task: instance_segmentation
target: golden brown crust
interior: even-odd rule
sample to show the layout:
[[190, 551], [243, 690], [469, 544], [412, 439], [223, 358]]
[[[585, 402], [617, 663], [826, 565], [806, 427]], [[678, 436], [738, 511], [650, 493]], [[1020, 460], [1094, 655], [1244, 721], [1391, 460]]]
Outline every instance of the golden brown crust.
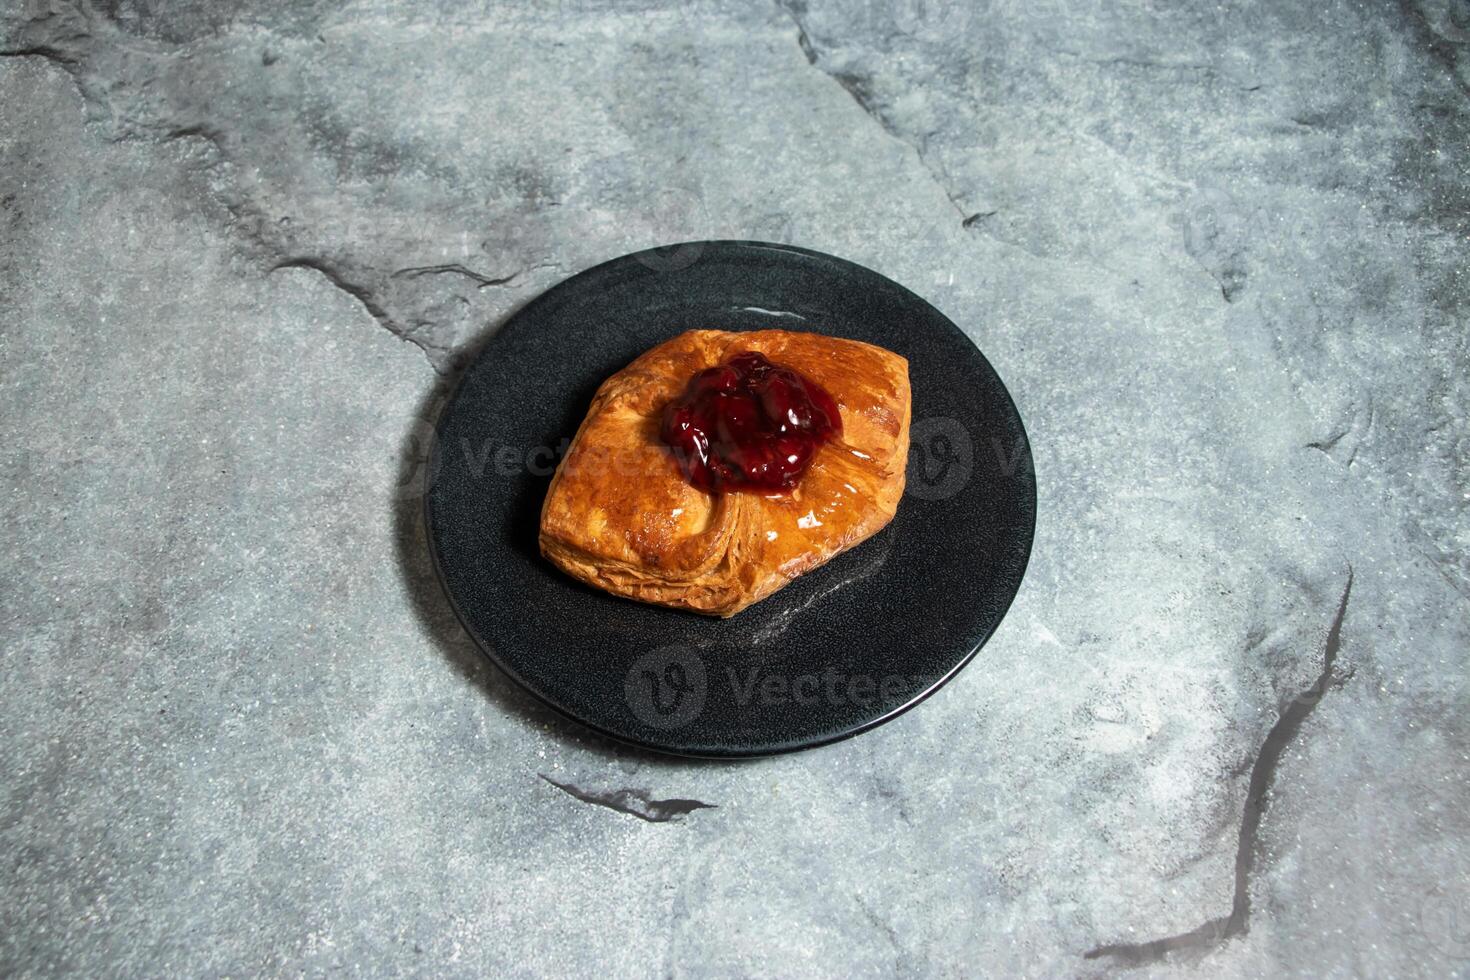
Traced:
[[[910, 396], [907, 360], [869, 344], [815, 334], [773, 330], [742, 333], [703, 330], [687, 332], [645, 353], [602, 384], [554, 476], [541, 512], [540, 548], [544, 556], [573, 577], [622, 597], [728, 617], [881, 530], [893, 517], [903, 491], [909, 438]], [[695, 374], [742, 351], [757, 351], [812, 378], [834, 396], [842, 416], [843, 436], [820, 447], [807, 471], [789, 496], [739, 492], [712, 495], [690, 485], [657, 435], [661, 412]]]

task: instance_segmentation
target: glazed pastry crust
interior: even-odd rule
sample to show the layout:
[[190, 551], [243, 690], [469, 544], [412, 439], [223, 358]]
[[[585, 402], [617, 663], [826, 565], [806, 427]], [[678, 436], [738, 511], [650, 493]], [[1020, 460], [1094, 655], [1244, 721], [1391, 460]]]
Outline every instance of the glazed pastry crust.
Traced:
[[[699, 329], [685, 333], [646, 352], [602, 384], [552, 480], [541, 514], [540, 547], [544, 557], [575, 578], [621, 597], [729, 617], [881, 530], [893, 517], [904, 488], [911, 408], [907, 360], [874, 345], [816, 334], [773, 330], [735, 333]], [[815, 380], [836, 399], [842, 419], [842, 435], [820, 447], [798, 485], [786, 495], [739, 491], [712, 495], [690, 485], [658, 434], [663, 407], [682, 392], [692, 375], [745, 351], [756, 351]]]

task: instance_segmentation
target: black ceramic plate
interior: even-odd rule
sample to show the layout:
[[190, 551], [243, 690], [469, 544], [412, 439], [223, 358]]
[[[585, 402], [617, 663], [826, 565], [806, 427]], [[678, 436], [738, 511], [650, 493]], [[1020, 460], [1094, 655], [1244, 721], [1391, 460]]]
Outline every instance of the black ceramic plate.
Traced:
[[[702, 242], [624, 256], [577, 275], [546, 292], [511, 318], [471, 364], [439, 419], [426, 500], [430, 543], [442, 582], [464, 626], [493, 661], [534, 695], [575, 721], [620, 740], [679, 755], [757, 756], [810, 747], [847, 737], [887, 721], [934, 692], [970, 660], [996, 628], [1021, 584], [1033, 537], [1036, 501], [1031, 452], [1014, 403], [990, 364], [953, 323], [918, 296], [866, 268], [810, 250], [753, 242]], [[808, 330], [875, 343], [909, 359], [914, 416], [907, 491], [893, 522], [878, 535], [727, 621], [617, 599], [573, 581], [540, 557], [537, 544], [539, 512], [556, 459], [584, 415], [596, 386], [643, 351], [690, 328]]]

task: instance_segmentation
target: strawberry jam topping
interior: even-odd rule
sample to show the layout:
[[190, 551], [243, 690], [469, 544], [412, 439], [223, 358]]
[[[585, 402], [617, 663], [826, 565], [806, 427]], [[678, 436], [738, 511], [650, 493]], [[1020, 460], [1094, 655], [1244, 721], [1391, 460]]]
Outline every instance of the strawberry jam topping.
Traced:
[[757, 352], [745, 352], [693, 376], [684, 392], [666, 406], [660, 433], [690, 483], [704, 491], [749, 490], [784, 493], [794, 487], [810, 464], [817, 448], [841, 432], [841, 420], [835, 401], [820, 385], [789, 368], [774, 364]]

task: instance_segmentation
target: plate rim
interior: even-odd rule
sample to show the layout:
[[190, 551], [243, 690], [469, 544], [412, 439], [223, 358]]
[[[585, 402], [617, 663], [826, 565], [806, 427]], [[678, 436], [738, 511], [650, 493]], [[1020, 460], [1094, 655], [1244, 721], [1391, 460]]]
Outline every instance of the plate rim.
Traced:
[[[644, 751], [675, 758], [732, 761], [773, 757], [819, 748], [851, 739], [888, 723], [928, 700], [968, 666], [1000, 628], [1024, 585], [1034, 547], [1040, 497], [1032, 442], [1013, 394], [982, 350], [953, 320], [921, 296], [882, 273], [839, 256], [791, 244], [739, 239], [711, 239], [675, 242], [625, 253], [580, 270], [547, 287], [525, 304], [511, 311], [496, 331], [463, 364], [451, 390], [430, 424], [434, 436], [426, 462], [427, 485], [424, 490], [421, 516], [434, 577], [458, 623], [480, 653], [493, 666], [539, 704], [553, 711], [558, 717], [599, 736]], [[441, 463], [440, 424], [458, 402], [465, 389], [465, 382], [496, 336], [559, 289], [610, 266], [639, 261], [641, 257], [690, 246], [785, 252], [848, 266], [880, 278], [927, 309], [970, 346], [993, 373], [1018, 426], [1026, 449], [1025, 464], [1030, 473], [1030, 517], [1015, 587], [999, 610], [994, 622], [946, 672], [921, 693], [893, 709], [840, 732], [812, 740], [752, 749], [697, 749], [672, 747], [611, 730], [578, 716], [543, 694], [501, 659], [465, 616], [445, 573], [434, 534], [433, 491]], [[690, 265], [696, 264], [705, 256], [702, 250]], [[642, 262], [653, 273], [658, 267]]]

